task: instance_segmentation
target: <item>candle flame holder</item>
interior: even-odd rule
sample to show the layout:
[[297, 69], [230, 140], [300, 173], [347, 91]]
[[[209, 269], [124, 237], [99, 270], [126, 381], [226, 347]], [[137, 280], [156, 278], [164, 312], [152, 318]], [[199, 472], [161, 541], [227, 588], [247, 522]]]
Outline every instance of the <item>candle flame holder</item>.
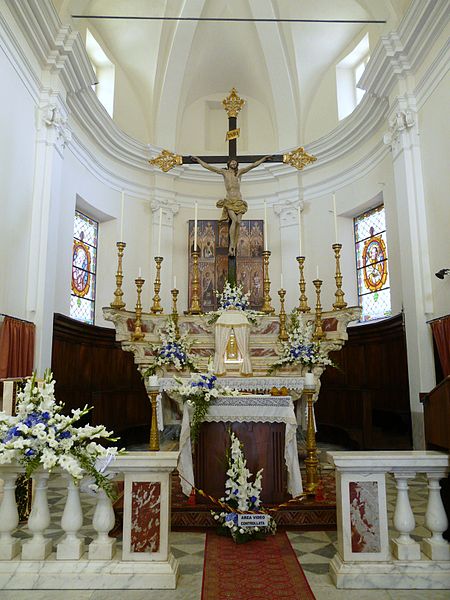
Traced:
[[298, 256], [296, 259], [299, 265], [299, 276], [300, 274], [299, 283], [300, 292], [298, 312], [306, 313], [310, 312], [310, 308], [307, 302], [307, 297], [305, 293], [306, 287], [306, 283], [304, 277], [304, 268], [305, 256]]
[[333, 304], [333, 307], [338, 310], [341, 310], [347, 307], [347, 304], [344, 299], [344, 293], [342, 289], [342, 282], [343, 278], [340, 269], [340, 252], [342, 248], [342, 244], [336, 243], [332, 245], [335, 254], [336, 266], [336, 272], [335, 276], [336, 286], [336, 290], [335, 294], [336, 300]]
[[315, 387], [305, 387], [302, 392], [306, 395], [307, 409], [307, 420], [306, 443], [307, 458], [305, 459], [306, 479], [305, 491], [307, 495], [314, 495], [320, 480], [319, 469], [319, 460], [317, 456], [317, 448], [314, 421], [314, 408], [313, 410]]
[[141, 322], [142, 313], [141, 292], [145, 281], [141, 276], [135, 279], [137, 291], [137, 300], [135, 310], [136, 317], [135, 318], [135, 326], [134, 331], [131, 336], [133, 341], [139, 341], [144, 339], [145, 335], [142, 330], [142, 320]]
[[200, 252], [199, 250], [193, 250], [192, 253], [193, 264], [192, 277], [192, 289], [191, 304], [189, 310], [184, 313], [187, 314], [194, 315], [198, 314], [202, 314], [202, 308], [200, 302], [200, 298], [199, 293], [200, 289], [199, 282], [199, 274], [198, 263]]
[[176, 338], [178, 339], [180, 334], [179, 333], [178, 318], [177, 303], [177, 299], [179, 292], [180, 291], [175, 288], [171, 290], [172, 298], [172, 312], [171, 317], [174, 324]]
[[126, 242], [115, 242], [118, 250], [118, 263], [116, 275], [116, 289], [114, 293], [114, 301], [110, 303], [110, 307], [115, 309], [122, 310], [126, 305], [123, 299], [123, 291], [121, 286], [123, 281], [122, 260], [124, 254], [124, 250], [126, 246]]
[[322, 308], [321, 304], [320, 297], [321, 288], [323, 281], [319, 279], [314, 279], [313, 283], [316, 289], [316, 299], [315, 318], [315, 322], [313, 335], [313, 339], [317, 341], [321, 340], [325, 335], [323, 331], [321, 315], [322, 315]]
[[273, 314], [275, 311], [271, 304], [270, 288], [269, 269], [269, 260], [271, 252], [267, 250], [262, 251], [263, 259], [263, 306], [261, 311], [266, 314]]
[[152, 306], [150, 310], [152, 314], [163, 313], [163, 308], [160, 303], [161, 299], [159, 294], [161, 287], [160, 272], [161, 268], [161, 264], [164, 258], [158, 256], [154, 258], [156, 265], [156, 272], [154, 286], [154, 291], [153, 302]]
[[280, 298], [280, 302], [279, 325], [279, 337], [278, 335], [280, 341], [288, 341], [288, 334], [286, 328], [286, 314], [284, 306], [285, 300], [286, 291], [283, 289], [278, 290], [278, 294]]

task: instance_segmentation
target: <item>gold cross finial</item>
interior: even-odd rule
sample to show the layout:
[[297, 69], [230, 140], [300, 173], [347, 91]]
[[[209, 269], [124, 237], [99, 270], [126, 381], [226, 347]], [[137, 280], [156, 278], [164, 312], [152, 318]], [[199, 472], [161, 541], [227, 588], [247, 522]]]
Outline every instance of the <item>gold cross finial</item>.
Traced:
[[294, 167], [299, 170], [302, 170], [306, 166], [316, 161], [318, 159], [314, 156], [309, 154], [305, 151], [303, 147], [299, 147], [299, 148], [288, 153], [283, 155], [283, 163], [288, 164]]
[[177, 165], [182, 165], [183, 163], [182, 156], [172, 153], [167, 150], [163, 150], [157, 157], [148, 161], [150, 164], [159, 168], [164, 172], [167, 172]]
[[240, 111], [245, 103], [245, 100], [244, 100], [238, 96], [236, 88], [233, 87], [228, 97], [222, 101], [222, 103], [229, 117], [237, 117]]

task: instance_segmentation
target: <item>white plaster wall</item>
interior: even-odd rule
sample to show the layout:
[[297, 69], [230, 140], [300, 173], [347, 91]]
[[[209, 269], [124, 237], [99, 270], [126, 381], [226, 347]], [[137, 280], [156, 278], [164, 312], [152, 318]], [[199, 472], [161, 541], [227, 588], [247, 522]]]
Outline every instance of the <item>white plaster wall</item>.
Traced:
[[318, 139], [334, 129], [339, 123], [337, 107], [336, 69], [334, 66], [326, 71], [320, 80], [309, 107], [308, 113], [306, 116], [304, 130], [304, 139], [300, 140], [302, 145]]
[[0, 71], [2, 80], [0, 96], [0, 212], [0, 312], [27, 319], [26, 302], [29, 251], [29, 243], [35, 150], [35, 106], [34, 101], [22, 83], [2, 50], [0, 48]]
[[[450, 268], [450, 204], [448, 200], [448, 192], [450, 188], [450, 171], [448, 167], [448, 161], [450, 154], [450, 122], [448, 118], [448, 100], [450, 96], [450, 74], [446, 75], [419, 111], [419, 125], [422, 154], [424, 189], [426, 201], [429, 248], [429, 258], [432, 274], [442, 268]], [[432, 285], [435, 317], [450, 314], [450, 276], [442, 280], [432, 276]]]

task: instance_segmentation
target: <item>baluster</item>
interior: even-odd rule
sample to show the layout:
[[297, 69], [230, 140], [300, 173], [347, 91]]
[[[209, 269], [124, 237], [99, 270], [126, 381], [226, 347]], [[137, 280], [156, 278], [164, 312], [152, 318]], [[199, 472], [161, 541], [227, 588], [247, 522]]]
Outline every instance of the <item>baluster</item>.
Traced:
[[97, 503], [93, 518], [93, 526], [98, 535], [89, 546], [89, 560], [110, 560], [114, 555], [116, 540], [108, 536], [109, 531], [113, 528], [115, 521], [114, 511], [110, 500], [103, 489], [99, 489], [97, 493]]
[[19, 472], [2, 472], [2, 478], [4, 482], [3, 489], [3, 498], [0, 507], [0, 560], [10, 560], [20, 552], [20, 543], [18, 539], [13, 537], [11, 534], [17, 527], [19, 519], [15, 496], [16, 480]]
[[62, 541], [57, 544], [57, 549], [56, 558], [59, 560], [79, 560], [83, 554], [85, 550], [84, 538], [77, 537], [77, 534], [83, 523], [83, 517], [79, 491], [79, 487], [74, 481], [70, 474], [64, 474], [64, 477], [67, 481], [67, 497], [61, 521], [61, 528], [65, 531], [66, 535]]
[[36, 472], [32, 477], [34, 484], [34, 497], [31, 512], [28, 521], [28, 529], [33, 533], [33, 537], [29, 540], [23, 543], [22, 550], [22, 560], [43, 560], [52, 552], [52, 540], [44, 537], [44, 534], [50, 523], [50, 515], [47, 497], [47, 492], [49, 472]]
[[393, 540], [393, 553], [396, 558], [400, 560], [420, 560], [420, 545], [411, 538], [410, 533], [415, 527], [415, 519], [410, 504], [408, 490], [408, 479], [413, 479], [416, 473], [394, 473], [397, 489], [397, 496], [393, 522], [395, 529], [400, 533], [399, 537]]
[[427, 508], [425, 516], [425, 526], [432, 532], [432, 537], [424, 539], [422, 548], [424, 553], [433, 560], [446, 561], [450, 560], [450, 545], [442, 536], [443, 532], [448, 528], [448, 519], [445, 511], [440, 493], [440, 479], [446, 476], [446, 472], [434, 472], [432, 473], [427, 473], [429, 491]]

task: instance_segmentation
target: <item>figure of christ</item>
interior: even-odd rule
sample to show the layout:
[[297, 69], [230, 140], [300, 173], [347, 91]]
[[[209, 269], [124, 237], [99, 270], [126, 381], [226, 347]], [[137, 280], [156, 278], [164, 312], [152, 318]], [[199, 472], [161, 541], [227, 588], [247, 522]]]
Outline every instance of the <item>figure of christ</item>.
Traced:
[[221, 220], [229, 220], [229, 256], [235, 256], [236, 254], [240, 225], [243, 215], [247, 212], [248, 206], [246, 201], [242, 198], [240, 190], [240, 180], [243, 174], [258, 166], [264, 162], [272, 159], [272, 155], [267, 155], [256, 161], [241, 169], [238, 168], [238, 161], [234, 159], [229, 160], [225, 169], [216, 167], [205, 162], [199, 158], [191, 155], [191, 158], [206, 169], [223, 176], [226, 192], [226, 197], [218, 201], [216, 206], [223, 209]]

